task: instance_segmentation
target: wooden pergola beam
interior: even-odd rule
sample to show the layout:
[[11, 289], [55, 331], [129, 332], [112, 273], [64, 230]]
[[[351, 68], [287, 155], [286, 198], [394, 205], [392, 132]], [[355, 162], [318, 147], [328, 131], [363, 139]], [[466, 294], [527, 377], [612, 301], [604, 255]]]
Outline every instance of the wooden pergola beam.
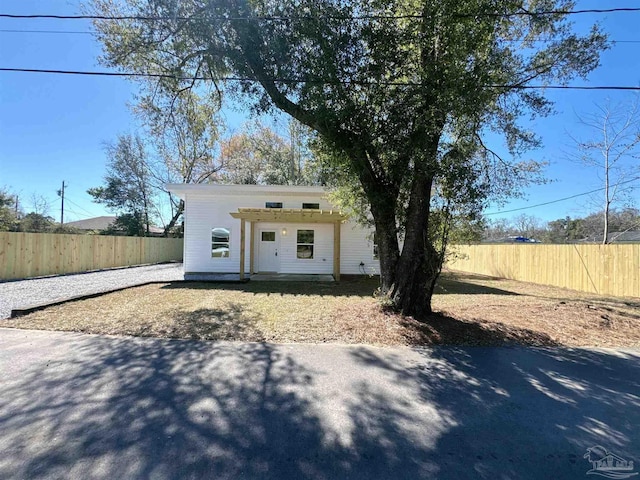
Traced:
[[237, 212], [231, 212], [230, 214], [233, 218], [240, 219], [244, 219], [251, 222], [272, 222], [295, 223], [333, 223], [337, 221], [344, 221], [348, 218], [338, 211], [330, 210], [300, 209], [272, 209], [267, 208], [263, 209], [255, 208], [239, 208]]
[[340, 236], [341, 226], [341, 222], [334, 222], [334, 237], [333, 260], [333, 274], [335, 281], [340, 281], [340, 258], [341, 254], [340, 249], [341, 245]]
[[240, 281], [244, 280], [245, 274], [245, 219], [241, 219], [240, 238]]

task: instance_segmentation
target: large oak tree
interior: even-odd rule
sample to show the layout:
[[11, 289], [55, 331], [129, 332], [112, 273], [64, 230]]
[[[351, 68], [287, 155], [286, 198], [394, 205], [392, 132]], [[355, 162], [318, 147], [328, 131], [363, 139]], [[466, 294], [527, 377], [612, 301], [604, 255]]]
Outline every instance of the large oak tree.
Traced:
[[491, 193], [511, 192], [531, 173], [529, 165], [500, 158], [485, 147], [484, 137], [491, 131], [501, 134], [513, 155], [537, 144], [536, 136], [518, 126], [520, 116], [550, 114], [550, 105], [540, 90], [523, 88], [534, 84], [561, 83], [586, 74], [598, 65], [600, 50], [606, 47], [606, 39], [596, 27], [583, 36], [574, 33], [566, 12], [575, 6], [570, 0], [421, 0], [375, 1], [348, 0], [128, 0], [121, 2], [94, 0], [91, 10], [104, 16], [121, 15], [137, 18], [96, 21], [96, 26], [105, 49], [104, 63], [128, 71], [206, 78], [224, 91], [244, 97], [256, 110], [280, 109], [316, 131], [342, 181], [363, 197], [376, 229], [381, 269], [381, 291], [400, 311], [421, 317], [431, 312], [431, 294], [442, 263], [442, 250], [437, 246], [441, 211], [431, 208], [437, 200], [443, 206], [465, 206], [465, 201], [479, 209]]

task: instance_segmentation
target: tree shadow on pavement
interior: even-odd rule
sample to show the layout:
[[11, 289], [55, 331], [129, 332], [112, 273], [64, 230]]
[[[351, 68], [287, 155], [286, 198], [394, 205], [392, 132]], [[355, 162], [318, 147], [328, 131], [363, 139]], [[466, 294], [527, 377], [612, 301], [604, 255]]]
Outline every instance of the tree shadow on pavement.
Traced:
[[340, 442], [340, 428], [329, 428], [318, 411], [321, 392], [314, 390], [315, 379], [326, 374], [300, 364], [282, 348], [263, 343], [243, 344], [88, 336], [75, 335], [73, 342], [62, 349], [55, 341], [18, 376], [0, 381], [0, 478], [58, 478], [251, 479], [428, 478], [415, 460], [421, 455], [421, 447], [411, 445], [398, 430], [370, 432], [364, 449], [348, 441]]
[[9, 350], [23, 349], [30, 356], [18, 373], [0, 354], [0, 367], [10, 374], [0, 380], [0, 477], [5, 478], [303, 479], [558, 478], [582, 478], [589, 466], [581, 457], [588, 447], [600, 444], [624, 458], [638, 459], [640, 442], [640, 355], [561, 349], [493, 348], [380, 349], [367, 347], [303, 346], [124, 338], [26, 332], [22, 335], [50, 335], [49, 343], [35, 352], [15, 344]]
[[[417, 349], [417, 360], [409, 369], [394, 354], [376, 352], [363, 348], [352, 353], [358, 362], [387, 373], [399, 385], [420, 385], [413, 405], [431, 405], [431, 427], [423, 430], [422, 435], [432, 438], [432, 447], [422, 452], [423, 462], [438, 466], [435, 478], [537, 479], [548, 478], [581, 478], [593, 467], [583, 456], [588, 448], [598, 445], [638, 465], [640, 455], [640, 352], [554, 348], [536, 348], [436, 347], [428, 349]], [[352, 404], [350, 413], [358, 422], [369, 425], [369, 431], [389, 431], [388, 421], [396, 422], [407, 409], [384, 400], [369, 383], [360, 386], [361, 401]]]

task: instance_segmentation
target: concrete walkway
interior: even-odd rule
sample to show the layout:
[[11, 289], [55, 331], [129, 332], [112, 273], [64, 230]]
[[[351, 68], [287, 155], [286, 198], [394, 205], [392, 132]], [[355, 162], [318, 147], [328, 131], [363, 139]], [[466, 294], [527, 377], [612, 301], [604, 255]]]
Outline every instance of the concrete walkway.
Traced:
[[640, 351], [504, 348], [383, 349], [360, 346], [254, 344], [101, 337], [76, 334], [0, 329], [0, 478], [13, 479], [323, 479], [581, 479], [592, 466], [583, 455], [596, 444], [640, 466]]

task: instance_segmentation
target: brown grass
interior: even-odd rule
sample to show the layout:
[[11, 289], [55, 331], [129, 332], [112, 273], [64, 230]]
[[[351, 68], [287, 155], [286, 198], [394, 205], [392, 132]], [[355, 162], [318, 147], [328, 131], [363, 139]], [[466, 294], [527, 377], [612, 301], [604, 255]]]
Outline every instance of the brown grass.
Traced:
[[270, 283], [256, 282], [241, 285], [198, 283], [175, 283], [137, 287], [91, 299], [71, 302], [3, 322], [6, 327], [59, 330], [104, 334], [219, 340], [262, 341], [282, 343], [299, 342], [360, 343], [382, 345], [421, 345], [444, 344], [467, 345], [502, 345], [509, 344], [620, 347], [640, 346], [640, 316], [637, 311], [640, 300], [607, 298], [560, 289], [512, 281], [469, 275], [444, 273], [432, 305], [437, 312], [424, 322], [383, 311], [372, 295], [377, 279], [346, 279], [338, 284], [274, 282]]

